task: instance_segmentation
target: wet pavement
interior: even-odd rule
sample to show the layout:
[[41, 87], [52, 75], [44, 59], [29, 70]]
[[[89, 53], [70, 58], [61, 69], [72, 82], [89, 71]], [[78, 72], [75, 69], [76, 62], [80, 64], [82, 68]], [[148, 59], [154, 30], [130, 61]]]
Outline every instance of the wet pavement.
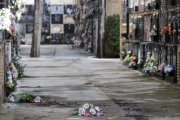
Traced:
[[[97, 120], [95, 119], [104, 120], [180, 120], [180, 86], [178, 85], [169, 83], [155, 78], [145, 77], [138, 71], [128, 69], [127, 67], [122, 65], [119, 59], [97, 59], [92, 54], [84, 52], [84, 50], [72, 49], [71, 46], [60, 46], [57, 45], [53, 46], [42, 46], [40, 58], [29, 58], [30, 46], [22, 46], [22, 59], [23, 63], [28, 65], [25, 69], [25, 77], [18, 81], [18, 93], [26, 92], [40, 96], [49, 101], [48, 104], [41, 105], [30, 103], [20, 103], [16, 104], [12, 103], [5, 103], [4, 108], [1, 112], [0, 116], [0, 120]], [[106, 115], [101, 117], [93, 117], [89, 118], [80, 116], [72, 116], [74, 109], [85, 102], [100, 106], [106, 111]]]

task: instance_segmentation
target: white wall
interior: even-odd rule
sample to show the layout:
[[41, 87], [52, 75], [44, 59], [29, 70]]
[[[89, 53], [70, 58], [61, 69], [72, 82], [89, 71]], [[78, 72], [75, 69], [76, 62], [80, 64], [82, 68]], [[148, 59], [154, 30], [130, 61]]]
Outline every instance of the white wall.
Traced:
[[[77, 1], [79, 0], [45, 0], [46, 3], [52, 5], [73, 5], [77, 4]], [[22, 0], [24, 5], [34, 5], [34, 0]]]
[[63, 24], [51, 24], [51, 33], [64, 33], [64, 28]]
[[73, 16], [69, 15], [63, 15], [63, 20], [64, 24], [74, 24], [75, 22], [73, 18]]
[[77, 0], [49, 0], [50, 5], [75, 5], [77, 2]]
[[34, 0], [22, 0], [24, 5], [34, 5]]

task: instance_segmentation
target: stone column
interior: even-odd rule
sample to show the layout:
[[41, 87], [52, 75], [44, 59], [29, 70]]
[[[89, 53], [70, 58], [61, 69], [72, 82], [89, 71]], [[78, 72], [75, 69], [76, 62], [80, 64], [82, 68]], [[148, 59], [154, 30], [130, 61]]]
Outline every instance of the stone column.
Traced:
[[1, 106], [3, 102], [4, 96], [4, 56], [3, 51], [4, 53], [3, 46], [3, 42], [0, 42], [0, 108], [1, 110]]
[[40, 46], [41, 36], [42, 22], [43, 6], [43, 0], [34, 0], [35, 2], [35, 10], [34, 15], [35, 13], [34, 20], [34, 26], [33, 37], [32, 41], [31, 54], [30, 56], [33, 57], [40, 57]]
[[178, 45], [177, 48], [177, 82], [180, 83], [180, 45]]

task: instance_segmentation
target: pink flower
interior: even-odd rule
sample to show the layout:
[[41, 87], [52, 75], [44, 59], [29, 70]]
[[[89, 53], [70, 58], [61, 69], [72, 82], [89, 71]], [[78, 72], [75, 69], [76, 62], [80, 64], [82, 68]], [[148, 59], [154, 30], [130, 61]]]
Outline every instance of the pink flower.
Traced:
[[99, 107], [95, 107], [95, 110], [98, 112], [100, 112], [100, 108]]
[[104, 116], [104, 113], [102, 112], [97, 112], [97, 116]]
[[12, 36], [16, 36], [16, 32], [14, 30], [12, 33]]
[[89, 112], [85, 112], [85, 116], [87, 117], [91, 117], [93, 115]]
[[16, 29], [16, 25], [15, 24], [11, 24], [10, 29], [11, 30], [15, 30]]

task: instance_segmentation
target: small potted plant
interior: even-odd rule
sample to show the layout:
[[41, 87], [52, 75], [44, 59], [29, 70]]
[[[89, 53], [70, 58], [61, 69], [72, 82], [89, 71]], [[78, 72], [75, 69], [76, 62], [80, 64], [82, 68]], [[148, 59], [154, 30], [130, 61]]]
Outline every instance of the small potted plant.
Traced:
[[135, 27], [134, 34], [136, 39], [138, 39], [141, 31], [140, 27], [141, 26], [137, 23]]

